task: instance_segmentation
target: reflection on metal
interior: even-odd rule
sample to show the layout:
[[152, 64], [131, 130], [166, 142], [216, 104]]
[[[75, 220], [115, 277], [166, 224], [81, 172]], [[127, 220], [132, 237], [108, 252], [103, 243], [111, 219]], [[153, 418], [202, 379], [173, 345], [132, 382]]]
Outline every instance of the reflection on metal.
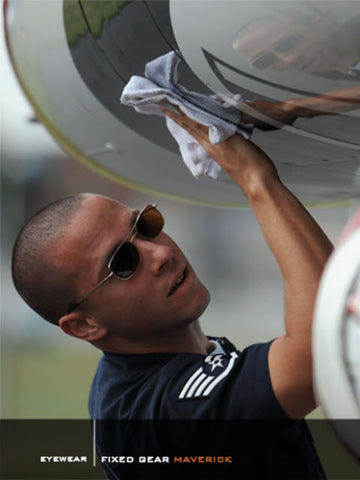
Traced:
[[39, 0], [35, 3], [7, 0], [5, 12], [6, 30], [9, 50], [21, 84], [34, 106], [37, 114], [64, 148], [80, 159], [132, 186], [197, 202], [224, 205], [240, 205], [246, 202], [234, 183], [223, 173], [218, 182], [205, 178], [194, 180], [180, 161], [177, 145], [168, 133], [161, 118], [143, 116], [120, 104], [119, 100], [123, 87], [132, 75], [143, 75], [145, 63], [173, 49], [185, 60], [180, 72], [180, 80], [187, 88], [209, 94], [216, 92], [236, 104], [243, 120], [254, 122], [257, 126], [253, 139], [273, 158], [285, 183], [303, 200], [309, 203], [331, 203], [344, 201], [359, 195], [360, 127], [360, 101], [359, 83], [360, 37], [358, 2], [292, 1], [290, 10], [282, 1], [205, 1], [200, 2], [156, 1]]
[[325, 3], [319, 3], [317, 7], [314, 2], [307, 4], [284, 5], [281, 9], [272, 8], [250, 19], [246, 24], [242, 26], [232, 42], [233, 49], [241, 55], [254, 69], [276, 71], [303, 71], [329, 78], [350, 80], [355, 81], [359, 79], [360, 69], [360, 45], [359, 41], [360, 19], [360, 13], [340, 20], [340, 16], [331, 11]]
[[[360, 420], [360, 270], [360, 230], [359, 226], [331, 257], [323, 275], [319, 289], [314, 319], [313, 336], [313, 345], [315, 386], [318, 399], [326, 415], [330, 420], [337, 419], [355, 419]], [[360, 432], [355, 422], [340, 422], [333, 423], [335, 428], [348, 446], [360, 458]]]

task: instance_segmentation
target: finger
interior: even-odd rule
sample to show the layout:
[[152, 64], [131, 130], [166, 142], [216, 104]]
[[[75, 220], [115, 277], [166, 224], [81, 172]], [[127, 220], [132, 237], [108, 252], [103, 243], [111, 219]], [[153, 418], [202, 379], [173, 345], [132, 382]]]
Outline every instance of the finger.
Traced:
[[176, 111], [165, 108], [163, 107], [159, 109], [167, 116], [171, 118], [175, 121], [180, 118], [181, 111], [178, 107], [174, 105], [173, 108], [177, 110]]

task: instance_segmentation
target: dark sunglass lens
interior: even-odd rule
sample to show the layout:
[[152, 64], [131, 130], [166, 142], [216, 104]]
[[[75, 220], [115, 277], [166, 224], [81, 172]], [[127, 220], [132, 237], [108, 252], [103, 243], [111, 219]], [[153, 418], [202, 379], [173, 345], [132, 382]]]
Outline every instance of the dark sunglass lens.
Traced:
[[155, 207], [149, 206], [144, 209], [137, 223], [137, 231], [142, 235], [148, 237], [153, 238], [159, 235], [164, 225], [164, 220], [162, 215]]
[[299, 43], [300, 39], [300, 37], [295, 35], [290, 35], [285, 37], [277, 42], [274, 48], [277, 52], [289, 52], [295, 48]]
[[132, 243], [126, 242], [119, 249], [116, 253], [110, 264], [110, 268], [114, 273], [117, 277], [125, 279], [130, 277], [136, 270], [140, 262], [139, 254], [136, 248]]
[[269, 67], [277, 61], [277, 57], [271, 52], [267, 52], [255, 58], [251, 61], [251, 63], [255, 68], [264, 69], [268, 68]]

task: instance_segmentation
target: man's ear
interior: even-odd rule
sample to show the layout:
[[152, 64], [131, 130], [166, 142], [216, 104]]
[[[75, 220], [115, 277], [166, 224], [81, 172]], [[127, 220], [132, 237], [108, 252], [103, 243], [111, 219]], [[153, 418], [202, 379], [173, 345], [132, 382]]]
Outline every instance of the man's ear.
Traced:
[[83, 313], [79, 312], [71, 312], [61, 318], [59, 322], [59, 326], [66, 334], [88, 341], [92, 342], [100, 339], [104, 337], [109, 331], [104, 327], [98, 326], [94, 318]]

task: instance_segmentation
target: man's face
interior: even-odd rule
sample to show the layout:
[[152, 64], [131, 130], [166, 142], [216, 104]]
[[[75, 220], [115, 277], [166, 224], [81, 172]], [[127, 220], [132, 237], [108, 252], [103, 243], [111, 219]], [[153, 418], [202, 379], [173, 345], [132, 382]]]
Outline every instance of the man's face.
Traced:
[[[88, 297], [79, 308], [95, 318], [99, 325], [104, 326], [110, 331], [129, 338], [157, 334], [164, 334], [168, 331], [196, 320], [202, 314], [209, 302], [209, 293], [199, 280], [182, 252], [169, 236], [162, 232], [154, 239], [137, 235], [133, 242], [141, 256], [140, 264], [135, 274], [127, 280], [121, 280], [115, 277], [110, 278], [106, 283]], [[59, 244], [55, 258], [59, 265], [67, 264], [69, 280], [75, 281], [82, 298], [108, 274], [108, 262], [117, 245], [127, 237], [134, 223], [134, 210], [105, 197], [89, 195], [72, 221], [66, 235]], [[185, 273], [184, 280], [176, 288], [176, 283]]]
[[318, 72], [330, 70], [345, 71], [359, 60], [359, 53], [352, 39], [329, 12], [321, 12], [313, 18], [297, 15], [291, 12], [283, 12], [276, 18], [265, 18], [255, 22], [252, 27], [240, 32], [233, 42], [233, 48], [241, 55], [248, 60], [253, 67], [262, 70], [276, 70], [280, 71], [295, 70], [302, 70], [312, 72]]

